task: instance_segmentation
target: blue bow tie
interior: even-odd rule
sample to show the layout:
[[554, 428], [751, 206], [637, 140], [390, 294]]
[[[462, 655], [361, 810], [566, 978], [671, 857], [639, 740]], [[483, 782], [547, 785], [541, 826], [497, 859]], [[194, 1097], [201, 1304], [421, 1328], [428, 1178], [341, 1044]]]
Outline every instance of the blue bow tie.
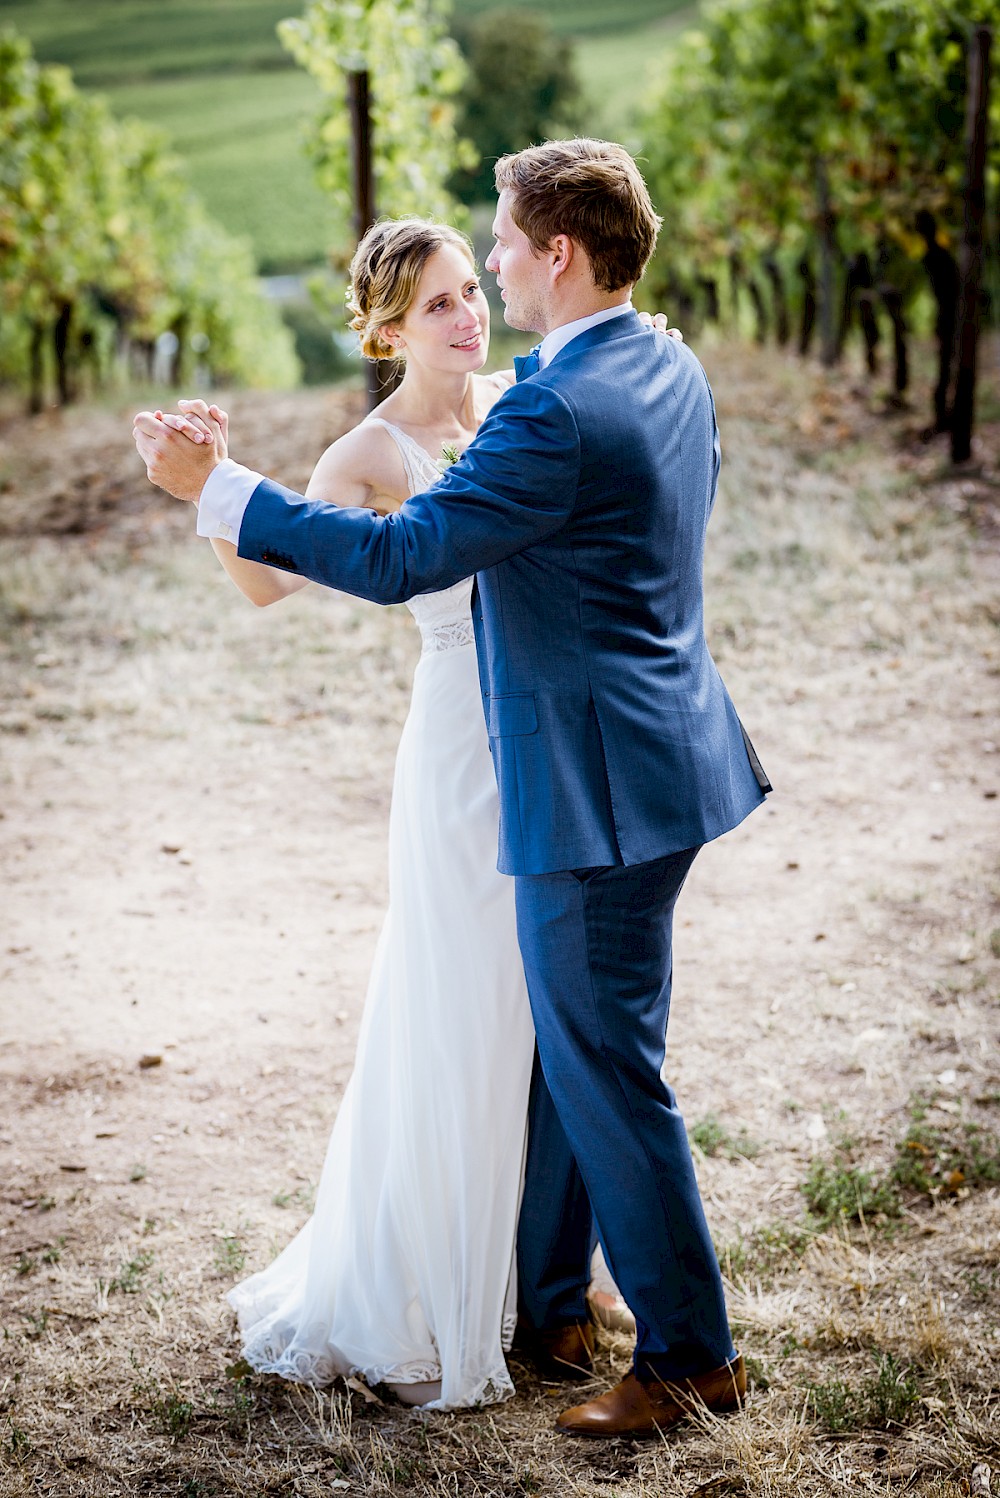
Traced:
[[539, 360], [539, 350], [542, 345], [538, 344], [525, 356], [515, 356], [513, 362], [516, 382], [520, 382], [538, 372], [540, 367]]

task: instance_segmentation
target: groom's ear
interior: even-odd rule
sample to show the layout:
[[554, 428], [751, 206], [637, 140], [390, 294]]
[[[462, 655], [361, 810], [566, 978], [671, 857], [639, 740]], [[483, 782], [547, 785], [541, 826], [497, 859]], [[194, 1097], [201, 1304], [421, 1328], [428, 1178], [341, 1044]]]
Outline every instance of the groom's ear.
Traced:
[[558, 234], [553, 237], [548, 247], [548, 253], [552, 256], [551, 267], [554, 277], [562, 276], [570, 269], [580, 252], [580, 248], [568, 235]]

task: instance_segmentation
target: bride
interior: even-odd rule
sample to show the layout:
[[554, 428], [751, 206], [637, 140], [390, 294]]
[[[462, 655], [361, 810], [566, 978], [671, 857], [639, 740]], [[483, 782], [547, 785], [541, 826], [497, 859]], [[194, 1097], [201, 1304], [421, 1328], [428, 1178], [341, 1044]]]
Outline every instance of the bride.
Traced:
[[[349, 1374], [389, 1386], [404, 1402], [449, 1409], [503, 1400], [515, 1392], [505, 1361], [516, 1323], [515, 1247], [534, 1037], [515, 924], [513, 881], [496, 871], [498, 797], [483, 715], [471, 614], [472, 579], [407, 603], [420, 629], [422, 648], [396, 762], [389, 830], [389, 904], [373, 962], [353, 1073], [334, 1125], [311, 1219], [274, 1262], [230, 1291], [249, 1363], [256, 1369], [315, 1385]], [[366, 357], [405, 359], [404, 379], [379, 408], [322, 454], [307, 489], [308, 497], [391, 512], [432, 484], [475, 435], [488, 410], [512, 381], [512, 373], [480, 376], [489, 345], [489, 314], [467, 238], [448, 226], [409, 218], [376, 224], [362, 240], [351, 266], [352, 323]], [[272, 604], [307, 585], [306, 579], [240, 558], [231, 542], [213, 541], [219, 560], [239, 588], [257, 605]], [[187, 421], [165, 418], [194, 435]]]
[[[389, 1385], [408, 1402], [452, 1408], [502, 1400], [514, 1391], [505, 1361], [516, 1319], [513, 1262], [534, 1036], [516, 935], [512, 882], [496, 872], [497, 794], [483, 717], [470, 607], [472, 580], [409, 603], [423, 642], [396, 762], [389, 830], [389, 906], [377, 947], [361, 1025], [354, 1071], [336, 1118], [311, 1220], [271, 1265], [232, 1290], [248, 1363], [260, 1370], [318, 1385], [346, 1373]], [[353, 325], [368, 358], [406, 358], [404, 380], [373, 414], [321, 456], [307, 490], [310, 497], [390, 512], [435, 481], [451, 453], [463, 450], [511, 377], [477, 375], [489, 348], [489, 313], [466, 239], [450, 227], [412, 220], [378, 224], [361, 242], [351, 267]], [[230, 543], [214, 542], [224, 568], [253, 602], [267, 605], [306, 585], [305, 579], [241, 559]]]

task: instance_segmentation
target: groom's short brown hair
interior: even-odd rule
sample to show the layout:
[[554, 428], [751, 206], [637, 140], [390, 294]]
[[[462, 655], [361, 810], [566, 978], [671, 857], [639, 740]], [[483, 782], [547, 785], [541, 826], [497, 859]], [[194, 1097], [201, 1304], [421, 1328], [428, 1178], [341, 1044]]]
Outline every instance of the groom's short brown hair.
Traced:
[[557, 234], [565, 234], [580, 244], [588, 256], [597, 287], [613, 292], [638, 282], [653, 251], [662, 219], [654, 211], [643, 177], [629, 153], [615, 143], [587, 138], [552, 141], [501, 157], [494, 168], [497, 191], [509, 190], [511, 216], [536, 250], [546, 249]]

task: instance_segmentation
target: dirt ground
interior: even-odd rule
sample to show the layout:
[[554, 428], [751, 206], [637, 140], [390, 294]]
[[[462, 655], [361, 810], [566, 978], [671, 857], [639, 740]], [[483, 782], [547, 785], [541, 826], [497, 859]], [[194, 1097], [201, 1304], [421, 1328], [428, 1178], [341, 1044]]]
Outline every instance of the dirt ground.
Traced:
[[[514, 1360], [518, 1399], [480, 1413], [423, 1415], [340, 1388], [319, 1395], [244, 1375], [223, 1293], [240, 1274], [263, 1265], [305, 1219], [352, 1053], [385, 892], [385, 840], [392, 765], [417, 647], [410, 616], [311, 588], [276, 609], [253, 610], [193, 535], [193, 512], [152, 492], [131, 448], [127, 403], [0, 425], [0, 1093], [0, 1494], [76, 1494], [661, 1494], [968, 1493], [976, 1464], [1000, 1468], [997, 1367], [1000, 1362], [1000, 837], [997, 397], [987, 390], [979, 462], [956, 478], [939, 447], [916, 442], [917, 412], [884, 418], [848, 371], [833, 383], [774, 353], [706, 346], [725, 448], [725, 478], [708, 548], [708, 633], [724, 676], [777, 790], [763, 810], [701, 855], [680, 907], [668, 1065], [690, 1128], [740, 1345], [752, 1362], [754, 1397], [737, 1419], [695, 1422], [663, 1443], [573, 1444], [550, 1431], [566, 1395]], [[358, 395], [315, 391], [231, 397], [234, 454], [298, 487], [324, 445], [361, 414]], [[605, 1384], [628, 1359], [626, 1340], [605, 1337], [599, 1373]]]

